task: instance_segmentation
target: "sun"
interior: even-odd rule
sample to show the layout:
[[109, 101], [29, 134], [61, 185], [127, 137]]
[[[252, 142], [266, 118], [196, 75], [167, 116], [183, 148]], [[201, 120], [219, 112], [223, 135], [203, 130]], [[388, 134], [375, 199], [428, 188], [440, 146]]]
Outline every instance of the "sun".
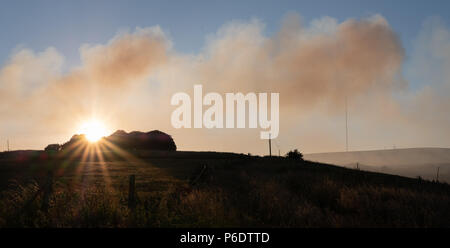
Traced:
[[107, 135], [107, 131], [103, 123], [97, 120], [91, 120], [84, 122], [81, 126], [79, 133], [84, 134], [86, 138], [89, 142], [96, 142], [100, 140], [103, 137]]

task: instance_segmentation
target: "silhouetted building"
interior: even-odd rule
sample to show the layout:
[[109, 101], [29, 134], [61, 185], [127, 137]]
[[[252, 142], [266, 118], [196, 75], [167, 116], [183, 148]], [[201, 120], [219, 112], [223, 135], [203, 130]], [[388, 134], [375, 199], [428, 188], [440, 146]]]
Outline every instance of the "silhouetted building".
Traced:
[[57, 144], [50, 144], [43, 150], [48, 151], [59, 151], [61, 149], [61, 145]]

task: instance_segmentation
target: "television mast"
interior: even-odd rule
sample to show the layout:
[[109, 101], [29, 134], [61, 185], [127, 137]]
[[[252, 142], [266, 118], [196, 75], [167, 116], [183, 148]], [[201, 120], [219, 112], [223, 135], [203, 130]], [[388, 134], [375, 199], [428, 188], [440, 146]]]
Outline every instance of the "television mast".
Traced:
[[348, 112], [347, 97], [345, 99], [345, 115], [346, 121], [345, 125], [346, 129], [346, 152], [348, 152]]

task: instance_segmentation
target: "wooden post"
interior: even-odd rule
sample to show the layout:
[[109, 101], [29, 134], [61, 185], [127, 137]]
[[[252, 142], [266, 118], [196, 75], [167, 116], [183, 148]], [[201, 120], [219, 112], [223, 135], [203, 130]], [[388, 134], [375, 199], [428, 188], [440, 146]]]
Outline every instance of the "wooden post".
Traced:
[[269, 156], [272, 157], [271, 148], [271, 135], [269, 132]]
[[45, 212], [48, 211], [50, 195], [52, 194], [53, 190], [53, 173], [51, 172], [49, 172], [47, 180], [44, 186], [42, 187], [44, 187], [43, 191], [44, 191], [43, 199], [41, 207], [41, 210]]
[[132, 209], [134, 209], [136, 204], [136, 200], [135, 183], [135, 175], [130, 175], [129, 180], [129, 186], [128, 203], [128, 207]]
[[437, 170], [436, 182], [440, 182], [438, 181], [439, 179], [439, 171], [440, 167], [438, 167]]

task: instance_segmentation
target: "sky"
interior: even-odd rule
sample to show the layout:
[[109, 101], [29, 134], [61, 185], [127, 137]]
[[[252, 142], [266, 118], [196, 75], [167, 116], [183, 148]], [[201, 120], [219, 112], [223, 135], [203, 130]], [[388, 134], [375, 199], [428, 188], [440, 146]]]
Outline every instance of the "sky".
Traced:
[[[160, 129], [172, 134], [182, 150], [215, 150], [262, 154], [266, 153], [266, 144], [258, 139], [253, 130], [176, 130], [168, 126], [172, 107], [168, 103], [173, 92], [192, 89], [192, 84], [200, 82], [208, 85], [207, 90], [225, 92], [236, 88], [224, 79], [249, 84], [241, 90], [280, 89], [281, 123], [280, 137], [275, 141], [277, 148], [284, 152], [295, 147], [306, 152], [339, 151], [344, 149], [342, 111], [342, 95], [339, 90], [331, 92], [328, 78], [324, 78], [314, 69], [305, 70], [301, 75], [287, 68], [286, 63], [308, 66], [302, 61], [309, 51], [339, 50], [329, 43], [338, 39], [360, 49], [348, 51], [357, 59], [349, 62], [346, 54], [342, 54], [343, 70], [350, 70], [350, 66], [367, 65], [373, 72], [363, 68], [353, 76], [377, 83], [344, 86], [346, 90], [355, 89], [350, 98], [350, 148], [355, 150], [378, 149], [387, 147], [450, 146], [448, 123], [448, 76], [450, 38], [448, 34], [450, 1], [428, 1], [411, 0], [383, 1], [346, 0], [310, 1], [52, 1], [0, 0], [0, 87], [2, 123], [0, 127], [0, 145], [9, 139], [15, 149], [39, 149], [50, 143], [67, 141], [76, 129], [76, 124], [95, 112], [110, 123], [110, 128], [132, 130]], [[114, 48], [121, 49], [122, 41], [135, 40], [135, 49], [153, 54], [143, 58], [137, 50], [138, 62], [145, 62], [143, 69], [123, 72], [117, 76], [124, 81], [112, 86], [96, 82], [106, 78], [93, 72], [99, 68], [104, 72], [100, 53], [116, 54]], [[360, 34], [372, 38], [375, 54], [368, 54], [379, 63], [365, 60], [363, 50], [372, 48], [352, 38]], [[222, 50], [229, 54], [258, 47], [236, 62], [222, 54]], [[283, 40], [293, 33], [302, 38], [289, 50]], [[276, 74], [274, 82], [265, 74], [257, 76], [251, 73], [259, 67]], [[311, 55], [327, 72], [327, 59]], [[266, 46], [278, 46], [287, 51], [300, 53], [298, 57], [290, 58], [285, 51]], [[11, 78], [10, 71], [27, 70], [24, 75]], [[247, 142], [235, 142], [232, 137], [244, 134]], [[309, 85], [317, 81], [324, 90], [319, 92]], [[255, 57], [270, 64], [269, 70], [256, 62]], [[220, 79], [212, 72], [226, 66]], [[251, 66], [233, 69], [239, 62]], [[241, 46], [240, 39], [255, 42]], [[288, 82], [278, 87], [276, 79]], [[275, 59], [263, 57], [275, 53]], [[76, 99], [66, 104], [60, 100]], [[327, 31], [336, 36], [326, 38]], [[77, 121], [67, 116], [77, 116]], [[356, 108], [362, 104], [366, 109]]]
[[169, 34], [174, 43], [174, 47], [180, 52], [191, 53], [200, 51], [205, 43], [205, 39], [208, 34], [215, 33], [220, 26], [232, 20], [247, 20], [253, 18], [257, 18], [263, 21], [267, 27], [265, 32], [270, 33], [276, 32], [284, 15], [290, 12], [299, 12], [305, 21], [324, 16], [331, 16], [341, 21], [350, 18], [358, 18], [374, 14], [382, 14], [398, 34], [407, 52], [411, 51], [413, 42], [425, 20], [431, 16], [440, 16], [446, 23], [450, 23], [450, 17], [447, 13], [450, 9], [450, 2], [443, 0], [398, 0], [394, 1], [384, 0], [340, 0], [338, 3], [334, 0], [301, 1], [220, 1], [156, 1], [84, 0], [74, 1], [40, 0], [36, 1], [20, 0], [14, 1], [2, 0], [0, 11], [0, 28], [5, 33], [1, 36], [0, 61], [4, 62], [17, 47], [27, 47], [39, 51], [52, 46], [66, 56], [71, 63], [79, 63], [78, 51], [80, 44], [89, 43], [101, 43], [109, 40], [118, 30], [159, 25]]

